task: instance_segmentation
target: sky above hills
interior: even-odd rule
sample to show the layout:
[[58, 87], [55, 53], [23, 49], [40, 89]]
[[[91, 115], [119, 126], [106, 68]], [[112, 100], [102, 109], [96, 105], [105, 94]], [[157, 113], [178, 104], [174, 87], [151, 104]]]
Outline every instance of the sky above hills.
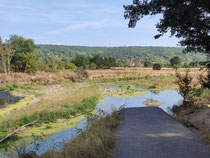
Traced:
[[153, 39], [157, 32], [155, 26], [161, 16], [146, 17], [139, 22], [138, 23], [136, 28], [128, 28], [128, 20], [125, 20], [123, 14], [124, 12], [123, 5], [131, 4], [133, 0], [0, 0], [0, 36], [4, 39], [9, 37], [9, 35], [14, 34], [21, 35], [25, 37], [34, 39], [36, 44], [52, 44], [73, 45], [96, 46], [177, 46], [178, 40], [174, 37], [170, 39], [168, 34], [157, 40]]

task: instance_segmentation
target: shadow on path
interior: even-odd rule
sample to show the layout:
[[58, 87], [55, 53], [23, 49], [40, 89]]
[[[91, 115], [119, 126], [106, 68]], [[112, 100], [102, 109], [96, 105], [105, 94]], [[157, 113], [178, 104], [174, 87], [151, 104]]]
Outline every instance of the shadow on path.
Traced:
[[126, 108], [120, 111], [120, 115], [124, 118], [121, 121], [119, 126], [117, 130], [117, 137], [116, 148], [113, 153], [113, 158], [210, 158], [210, 145], [205, 142], [187, 128], [180, 123], [176, 121], [172, 118], [166, 113], [158, 107], [142, 107], [138, 108]]

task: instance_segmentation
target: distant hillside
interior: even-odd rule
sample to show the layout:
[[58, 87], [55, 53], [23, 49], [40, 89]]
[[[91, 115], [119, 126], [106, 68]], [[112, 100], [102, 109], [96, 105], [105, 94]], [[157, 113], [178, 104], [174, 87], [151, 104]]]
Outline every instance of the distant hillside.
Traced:
[[182, 57], [184, 62], [191, 63], [189, 62], [196, 61], [205, 61], [206, 57], [207, 56], [198, 53], [196, 54], [192, 53], [188, 54], [183, 54], [182, 52], [182, 48], [176, 47], [94, 47], [78, 46], [74, 46], [52, 45], [38, 45], [36, 46], [36, 50], [41, 56], [44, 55], [56, 55], [62, 57], [73, 57], [79, 54], [82, 54], [88, 56], [93, 56], [98, 54], [104, 57], [113, 57], [117, 59], [124, 59], [145, 60], [150, 60], [154, 62], [160, 62], [165, 63], [169, 62], [170, 58], [176, 55], [178, 55]]

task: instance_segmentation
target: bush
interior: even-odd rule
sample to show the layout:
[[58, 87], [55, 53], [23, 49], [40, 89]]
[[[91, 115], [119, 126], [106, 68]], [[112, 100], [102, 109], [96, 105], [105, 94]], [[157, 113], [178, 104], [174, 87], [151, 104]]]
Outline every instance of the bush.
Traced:
[[182, 65], [182, 61], [180, 57], [178, 56], [174, 56], [174, 57], [170, 59], [170, 63], [173, 68], [177, 69], [181, 67]]
[[161, 64], [157, 63], [156, 62], [153, 66], [153, 70], [161, 70], [162, 66]]
[[147, 60], [148, 61], [144, 61], [144, 67], [152, 67], [153, 65], [153, 63], [152, 62]]
[[65, 63], [65, 69], [68, 69], [73, 71], [74, 73], [77, 69], [77, 68], [74, 64], [69, 62], [70, 63]]
[[97, 67], [98, 66], [94, 63], [92, 63], [89, 65], [89, 69], [95, 70]]

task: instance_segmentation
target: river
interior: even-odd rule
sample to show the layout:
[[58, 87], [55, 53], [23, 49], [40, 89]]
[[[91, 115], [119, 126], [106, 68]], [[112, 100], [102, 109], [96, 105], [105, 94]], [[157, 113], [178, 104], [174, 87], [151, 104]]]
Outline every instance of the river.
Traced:
[[[181, 95], [175, 90], [164, 90], [157, 93], [154, 93], [148, 90], [146, 90], [139, 88], [130, 88], [141, 91], [143, 90], [147, 93], [131, 97], [113, 97], [107, 96], [103, 97], [104, 101], [98, 102], [95, 109], [96, 111], [100, 111], [102, 110], [106, 113], [110, 113], [114, 110], [112, 109], [119, 110], [120, 108], [139, 107], [144, 107], [147, 106], [142, 103], [146, 100], [149, 99], [157, 100], [162, 105], [158, 106], [163, 109], [165, 112], [169, 113], [169, 108], [170, 108], [174, 105], [179, 103], [182, 99]], [[88, 120], [84, 119], [77, 123], [71, 128], [53, 134], [47, 137], [44, 141], [36, 142], [36, 144], [32, 144], [26, 147], [26, 150], [30, 151], [32, 150], [33, 152], [35, 149], [37, 154], [40, 155], [46, 151], [49, 150], [53, 150], [58, 151], [62, 149], [63, 145], [75, 137], [78, 133], [78, 131], [84, 130], [86, 126], [87, 121]], [[116, 87], [118, 86], [110, 85], [105, 85], [108, 86]], [[36, 145], [39, 144], [39, 148], [37, 150]], [[128, 88], [126, 87], [120, 87], [123, 88]]]

